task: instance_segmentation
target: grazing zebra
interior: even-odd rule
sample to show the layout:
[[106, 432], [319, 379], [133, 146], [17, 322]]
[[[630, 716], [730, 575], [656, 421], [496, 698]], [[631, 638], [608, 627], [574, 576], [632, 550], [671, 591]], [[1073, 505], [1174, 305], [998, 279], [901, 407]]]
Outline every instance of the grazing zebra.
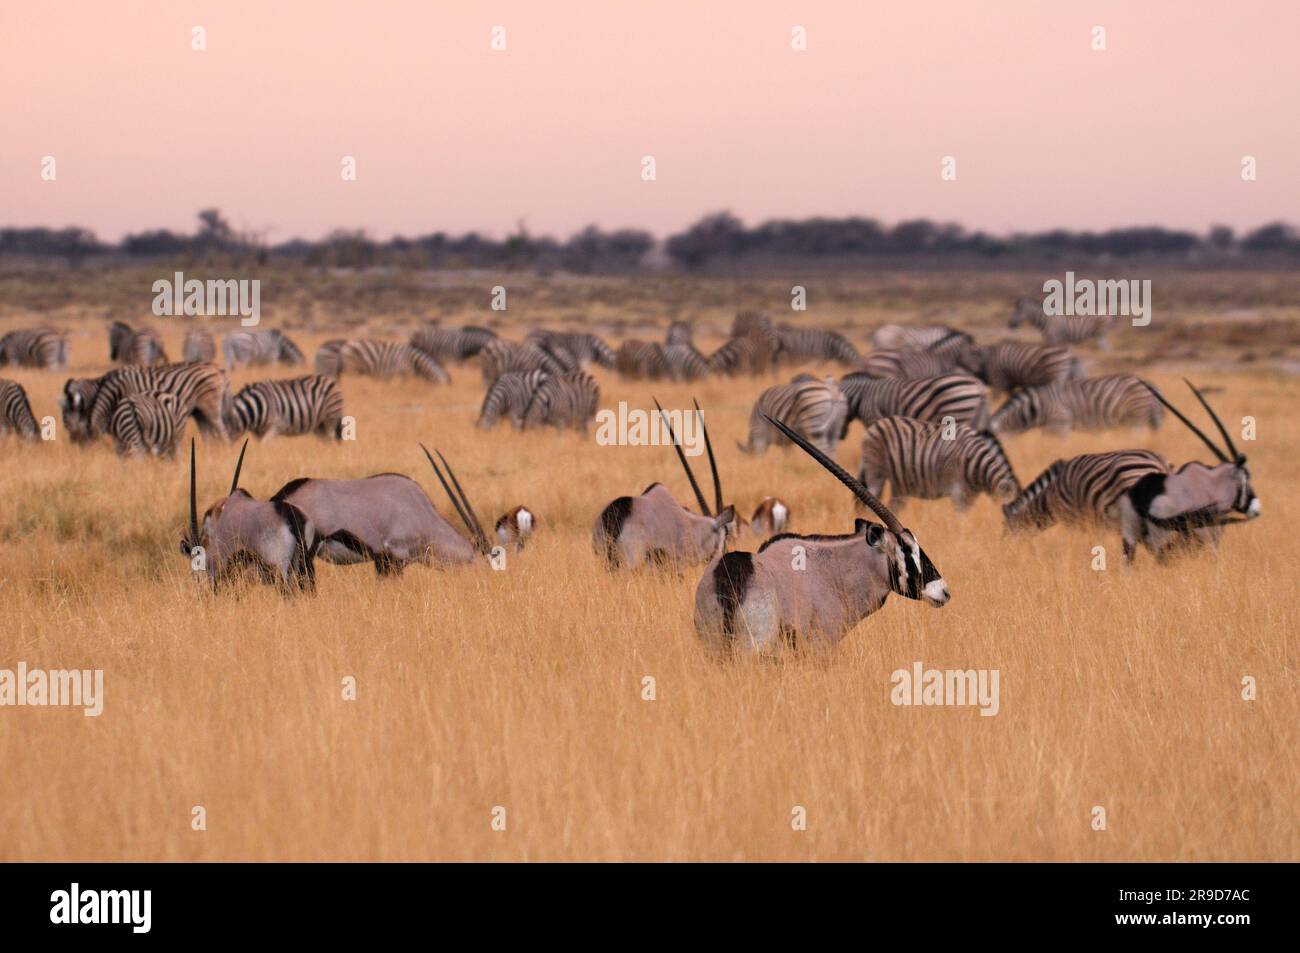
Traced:
[[15, 330], [0, 336], [0, 367], [10, 364], [22, 367], [56, 368], [68, 366], [68, 341], [57, 331], [47, 328]]
[[487, 428], [495, 426], [504, 415], [508, 414], [515, 429], [523, 429], [525, 414], [537, 390], [552, 376], [541, 368], [527, 371], [509, 371], [497, 377], [488, 390], [481, 408], [477, 426]]
[[119, 401], [132, 394], [145, 392], [168, 393], [176, 396], [178, 413], [193, 416], [203, 433], [213, 432], [224, 438], [226, 434], [224, 422], [229, 413], [230, 399], [229, 385], [225, 372], [209, 363], [194, 362], [164, 365], [160, 367], [130, 366], [118, 368], [97, 379], [74, 379], [66, 381], [60, 401], [65, 428], [74, 443], [82, 444], [107, 433], [112, 413]]
[[412, 334], [409, 344], [427, 353], [440, 363], [461, 362], [477, 356], [486, 343], [497, 338], [494, 331], [473, 325], [459, 328], [443, 328], [433, 322]]
[[1095, 341], [1100, 349], [1108, 349], [1107, 333], [1113, 319], [1107, 315], [1048, 315], [1044, 313], [1042, 303], [1021, 297], [1016, 303], [1008, 326], [1014, 329], [1027, 322], [1041, 333], [1046, 344], [1081, 344]]
[[939, 376], [954, 372], [957, 368], [957, 361], [953, 357], [922, 348], [896, 348], [873, 352], [859, 364], [857, 371], [876, 378], [908, 379]]
[[161, 340], [155, 332], [149, 329], [134, 329], [125, 322], [115, 320], [109, 329], [110, 361], [130, 365], [143, 365], [166, 364], [168, 360]]
[[184, 338], [182, 353], [183, 360], [189, 362], [193, 361], [210, 362], [214, 359], [216, 351], [214, 339], [209, 332], [197, 329], [188, 330]]
[[958, 359], [959, 365], [982, 379], [994, 390], [1009, 392], [1018, 388], [1040, 386], [1078, 378], [1081, 374], [1080, 362], [1065, 345], [1041, 345], [1007, 341], [970, 349]]
[[622, 342], [616, 352], [616, 368], [621, 375], [633, 378], [657, 380], [668, 377], [670, 373], [664, 347], [656, 342], [648, 342], [636, 339], [629, 339]]
[[546, 354], [565, 373], [580, 369], [581, 363], [577, 356], [567, 347], [564, 337], [561, 333], [543, 329], [534, 329], [525, 336], [523, 347], [535, 348]]
[[181, 413], [176, 396], [167, 392], [144, 392], [128, 395], [118, 402], [112, 412], [108, 430], [120, 456], [152, 455], [174, 458], [177, 444], [184, 431], [185, 415]]
[[962, 331], [943, 325], [920, 326], [889, 324], [880, 327], [873, 331], [870, 338], [872, 351], [890, 350], [902, 348], [926, 348], [946, 340], [956, 340], [962, 337], [969, 337]]
[[680, 345], [693, 345], [693, 327], [690, 323], [678, 320], [671, 323], [665, 335], [664, 346]]
[[565, 366], [545, 350], [531, 343], [522, 344], [497, 338], [488, 342], [483, 346], [478, 355], [484, 383], [489, 384], [506, 372], [515, 371], [543, 370], [552, 375], [565, 373]]
[[1055, 461], [1014, 499], [1002, 507], [1007, 528], [1015, 531], [1044, 529], [1056, 523], [1088, 523], [1116, 526], [1120, 523], [1120, 501], [1133, 486], [1150, 474], [1168, 474], [1170, 465], [1156, 453], [1146, 450], [1122, 450], [1104, 453], [1088, 454]]
[[223, 342], [223, 354], [227, 369], [266, 365], [276, 362], [291, 366], [299, 365], [304, 362], [303, 353], [294, 342], [277, 329], [267, 330], [234, 332], [226, 335]]
[[856, 366], [861, 360], [859, 352], [845, 337], [837, 332], [816, 328], [801, 328], [783, 324], [775, 328], [780, 345], [780, 353], [784, 359], [796, 361], [833, 361], [850, 366]]
[[881, 417], [899, 416], [928, 421], [941, 421], [950, 416], [956, 424], [965, 424], [977, 431], [988, 428], [989, 414], [984, 385], [970, 375], [954, 374], [912, 379], [876, 379], [857, 371], [841, 379], [840, 386], [848, 401], [848, 414], [840, 437], [844, 436], [850, 423], [856, 418], [866, 425]]
[[291, 379], [266, 380], [247, 385], [234, 396], [226, 422], [230, 435], [249, 432], [260, 438], [277, 435], [297, 435], [314, 433], [318, 436], [340, 438], [342, 434], [343, 396], [336, 381], [329, 377], [312, 375]]
[[867, 426], [858, 478], [873, 496], [880, 497], [887, 481], [890, 485], [892, 496], [888, 506], [897, 511], [905, 498], [934, 499], [947, 496], [960, 511], [966, 509], [975, 496], [983, 492], [1001, 501], [1010, 500], [1020, 493], [1021, 488], [1002, 446], [992, 433], [975, 431], [963, 425], [946, 427], [942, 424], [901, 417], [885, 417]]
[[717, 349], [708, 359], [709, 372], [730, 376], [745, 374], [755, 375], [764, 373], [773, 367], [775, 352], [769, 342], [757, 335], [733, 338]]
[[594, 379], [587, 372], [576, 371], [560, 376], [551, 376], [538, 387], [525, 411], [523, 427], [550, 426], [560, 429], [570, 428], [585, 432], [589, 421], [595, 417], [599, 400], [599, 389]]
[[445, 370], [427, 353], [407, 343], [372, 339], [326, 341], [317, 352], [315, 362], [317, 374], [336, 377], [345, 372], [382, 378], [410, 375], [435, 383], [447, 383], [450, 379]]
[[13, 381], [0, 379], [0, 436], [13, 433], [26, 439], [35, 440], [38, 435], [38, 424], [33, 414], [24, 387]]
[[662, 346], [663, 357], [668, 369], [668, 374], [673, 380], [694, 381], [709, 375], [709, 361], [691, 344], [676, 344]]
[[568, 332], [550, 332], [554, 341], [577, 361], [577, 369], [594, 362], [600, 366], [612, 369], [616, 364], [616, 354], [609, 344], [593, 333], [572, 331]]
[[761, 394], [751, 412], [748, 444], [738, 444], [742, 452], [762, 454], [770, 444], [787, 444], [789, 440], [769, 424], [767, 418], [777, 419], [805, 437], [818, 448], [830, 454], [834, 453], [836, 443], [846, 427], [848, 400], [832, 378], [819, 379], [807, 374], [800, 374], [787, 384], [771, 387]]
[[1045, 386], [1025, 388], [1011, 395], [993, 416], [990, 428], [999, 433], [1020, 433], [1036, 427], [1044, 427], [1056, 433], [1063, 433], [1072, 429], [1095, 430], [1128, 426], [1158, 428], [1163, 416], [1163, 407], [1143, 381], [1131, 375], [1111, 375], [1103, 377], [1071, 380]]

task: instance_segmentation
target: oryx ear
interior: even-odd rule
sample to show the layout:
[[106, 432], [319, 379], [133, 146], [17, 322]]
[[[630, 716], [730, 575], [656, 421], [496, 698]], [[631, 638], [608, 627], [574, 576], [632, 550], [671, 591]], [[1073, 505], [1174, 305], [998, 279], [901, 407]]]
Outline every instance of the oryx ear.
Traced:
[[735, 520], [735, 510], [733, 505], [728, 505], [714, 517], [714, 525], [719, 528]]
[[[867, 544], [873, 548], [877, 548], [881, 542], [885, 535], [885, 528], [879, 524], [873, 523], [867, 523], [865, 531], [865, 536]], [[859, 521], [860, 523], [866, 521]]]

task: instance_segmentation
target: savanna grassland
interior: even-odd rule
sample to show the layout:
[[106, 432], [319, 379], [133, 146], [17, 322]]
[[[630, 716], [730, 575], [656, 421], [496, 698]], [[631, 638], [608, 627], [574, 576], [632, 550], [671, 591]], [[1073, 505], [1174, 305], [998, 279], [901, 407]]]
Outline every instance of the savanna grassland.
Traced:
[[[590, 529], [604, 503], [662, 480], [685, 503], [690, 489], [668, 448], [597, 446], [592, 435], [474, 429], [483, 387], [477, 365], [453, 367], [450, 387], [343, 377], [347, 412], [358, 419], [355, 443], [288, 437], [250, 445], [241, 484], [260, 499], [297, 476], [355, 477], [393, 469], [413, 476], [451, 513], [416, 442], [446, 452], [485, 523], [519, 502], [541, 517], [534, 541], [503, 570], [408, 571], [384, 581], [368, 566], [318, 566], [318, 595], [287, 599], [253, 583], [213, 599], [176, 548], [186, 523], [186, 461], [119, 461], [109, 445], [0, 443], [0, 667], [104, 669], [104, 714], [94, 719], [68, 708], [0, 708], [0, 860], [834, 859], [855, 860], [1280, 860], [1300, 857], [1299, 459], [1300, 281], [1294, 275], [1174, 273], [1157, 279], [1152, 326], [1118, 331], [1111, 352], [1084, 351], [1091, 370], [1139, 368], [1199, 421], [1181, 373], [1208, 387], [1225, 421], [1256, 418], [1259, 439], [1245, 443], [1263, 518], [1228, 530], [1222, 550], [1161, 567], [1143, 551], [1132, 569], [1121, 565], [1118, 532], [1059, 527], [1029, 539], [1004, 537], [999, 509], [985, 497], [961, 515], [946, 501], [912, 502], [900, 513], [947, 578], [953, 599], [941, 610], [893, 597], [831, 653], [722, 664], [702, 654], [691, 624], [698, 571], [610, 575], [591, 552]], [[589, 325], [614, 339], [659, 334], [672, 318], [696, 319], [703, 348], [717, 345], [735, 309], [760, 306], [780, 316], [792, 282], [733, 279], [334, 275], [263, 282], [264, 325], [287, 328], [307, 351], [339, 333], [404, 336], [424, 317], [488, 324], [515, 338], [531, 327]], [[756, 394], [795, 372], [684, 385], [627, 381], [596, 367], [604, 405], [704, 405], [728, 496], [746, 516], [767, 493], [789, 501], [798, 532], [846, 532], [855, 515], [849, 494], [797, 450], [750, 458], [737, 451]], [[864, 351], [870, 328], [887, 321], [952, 320], [987, 341], [1002, 337], [1012, 298], [1042, 284], [1038, 275], [913, 272], [809, 279], [809, 310], [794, 320], [845, 330]], [[73, 341], [70, 373], [4, 368], [28, 390], [36, 416], [55, 415], [62, 380], [106, 370], [106, 318], [148, 321], [150, 275], [94, 274], [0, 276], [0, 332], [39, 321], [65, 329]], [[1177, 463], [1209, 456], [1192, 434], [1171, 420], [1159, 431], [1010, 437], [1006, 450], [1026, 484], [1057, 457], [1146, 445]], [[890, 704], [890, 673], [919, 661], [929, 668], [1000, 669], [1000, 712]], [[238, 446], [199, 439], [200, 507], [226, 493]], [[184, 326], [172, 319], [151, 320], [177, 355]], [[232, 374], [232, 384], [296, 373], [279, 367]], [[511, 288], [507, 312], [486, 310], [493, 284]], [[862, 430], [855, 424], [838, 457], [854, 466]], [[191, 830], [193, 806], [206, 808], [207, 830]], [[1107, 831], [1091, 829], [1093, 807], [1106, 808]], [[491, 829], [493, 807], [506, 807], [507, 830]], [[791, 830], [794, 806], [806, 808], [807, 830]], [[1243, 676], [1257, 680], [1257, 700], [1242, 700]], [[1107, 547], [1107, 569], [1092, 569], [1096, 545]], [[344, 677], [356, 677], [357, 699], [342, 699]], [[644, 676], [654, 677], [655, 700], [642, 700]]]

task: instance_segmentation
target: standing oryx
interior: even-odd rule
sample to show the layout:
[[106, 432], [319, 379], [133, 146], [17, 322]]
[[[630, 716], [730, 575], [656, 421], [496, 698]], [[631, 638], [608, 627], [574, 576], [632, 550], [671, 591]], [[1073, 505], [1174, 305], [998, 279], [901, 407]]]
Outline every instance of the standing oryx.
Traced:
[[1155, 430], [1164, 416], [1161, 406], [1144, 381], [1132, 375], [1120, 374], [1101, 377], [1069, 380], [1042, 386], [1024, 388], [1012, 394], [992, 416], [990, 428], [997, 433], [1016, 434], [1038, 427], [1043, 427], [1054, 433], [1063, 433], [1072, 429], [1095, 430], [1111, 428], [1148, 426]]
[[799, 434], [775, 419], [770, 422], [836, 477], [880, 518], [884, 525], [857, 519], [853, 533], [841, 536], [783, 534], [770, 539], [755, 552], [717, 553], [696, 589], [694, 622], [698, 634], [711, 649], [757, 655], [772, 652], [783, 644], [831, 646], [843, 639], [861, 620], [882, 607], [891, 592], [940, 608], [950, 600], [949, 587], [910, 531], [902, 526], [891, 512], [859, 482]]
[[656, 401], [656, 405], [669, 431], [678, 457], [684, 468], [702, 515], [693, 514], [676, 501], [662, 483], [652, 483], [639, 497], [618, 497], [603, 509], [593, 529], [593, 549], [604, 558], [609, 568], [637, 568], [647, 564], [681, 566], [700, 563], [723, 551], [735, 520], [734, 506], [724, 504], [716, 463], [698, 402], [695, 407], [704, 435], [714, 486], [716, 512], [711, 512], [665, 413]]
[[1259, 517], [1262, 507], [1253, 490], [1245, 456], [1238, 452], [1222, 422], [1198, 389], [1184, 380], [1212, 418], [1226, 446], [1226, 453], [1151, 386], [1151, 392], [1210, 448], [1221, 463], [1212, 467], [1191, 461], [1174, 472], [1148, 473], [1135, 483], [1119, 501], [1120, 518], [1125, 558], [1131, 560], [1140, 541], [1161, 560], [1179, 545], [1204, 544], [1217, 545], [1226, 524]]
[[206, 571], [215, 594], [220, 582], [229, 579], [244, 565], [255, 568], [264, 582], [277, 584], [283, 591], [315, 590], [314, 557], [318, 543], [312, 523], [298, 508], [282, 500], [263, 502], [254, 499], [238, 486], [247, 440], [241, 449], [228, 495], [208, 508], [200, 525], [198, 518], [194, 442], [192, 438], [190, 468], [190, 527], [180, 546], [181, 552], [190, 558], [192, 569]]
[[946, 495], [959, 510], [964, 510], [978, 493], [986, 493], [1000, 501], [1011, 500], [1021, 489], [999, 440], [989, 431], [978, 432], [964, 425], [929, 422], [900, 417], [886, 417], [873, 422], [866, 430], [859, 479], [873, 496], [880, 497], [887, 481], [891, 488], [890, 508], [898, 509], [905, 498], [936, 499]]
[[764, 453], [769, 445], [788, 443], [779, 431], [774, 430], [766, 421], [774, 417], [785, 421], [794, 429], [810, 439], [819, 448], [833, 455], [838, 439], [847, 426], [848, 402], [833, 378], [819, 379], [809, 374], [799, 374], [787, 384], [770, 387], [760, 395], [751, 412], [748, 444], [737, 444], [743, 453]]
[[445, 458], [438, 454], [455, 488], [454, 492], [428, 450], [422, 447], [439, 480], [472, 538], [466, 540], [437, 510], [419, 483], [401, 474], [385, 473], [361, 479], [296, 479], [285, 485], [272, 498], [273, 502], [288, 502], [308, 516], [319, 538], [319, 557], [332, 564], [351, 564], [372, 561], [378, 575], [397, 575], [411, 562], [442, 567], [468, 564], [490, 553], [491, 546], [466, 496]]

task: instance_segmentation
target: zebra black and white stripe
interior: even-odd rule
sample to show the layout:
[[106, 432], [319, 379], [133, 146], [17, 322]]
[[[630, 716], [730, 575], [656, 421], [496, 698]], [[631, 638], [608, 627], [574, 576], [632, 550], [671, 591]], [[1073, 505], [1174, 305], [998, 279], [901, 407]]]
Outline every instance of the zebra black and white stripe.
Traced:
[[66, 382], [60, 401], [65, 428], [74, 443], [83, 443], [107, 433], [112, 413], [119, 401], [132, 394], [148, 392], [169, 393], [176, 398], [179, 414], [193, 416], [202, 432], [225, 436], [225, 419], [229, 412], [230, 398], [229, 384], [225, 372], [210, 363], [192, 362], [160, 366], [128, 366], [116, 369], [97, 379], [74, 379]]
[[836, 443], [846, 428], [848, 408], [847, 400], [833, 378], [820, 379], [808, 374], [800, 374], [786, 384], [769, 388], [760, 395], [751, 412], [748, 443], [739, 447], [745, 453], [762, 453], [769, 445], [790, 443], [789, 438], [774, 428], [764, 417], [770, 417], [782, 422], [828, 454], [834, 455]]
[[678, 320], [671, 323], [668, 328], [663, 342], [665, 346], [682, 345], [693, 345], [693, 327], [690, 323]]
[[35, 440], [38, 435], [38, 424], [33, 414], [24, 388], [15, 381], [0, 379], [0, 436], [12, 433], [26, 439]]
[[873, 352], [860, 363], [857, 370], [872, 377], [881, 378], [908, 379], [938, 376], [951, 373], [958, 368], [955, 357], [920, 348], [896, 348]]
[[758, 335], [750, 335], [742, 337], [735, 337], [725, 343], [708, 357], [709, 372], [729, 376], [736, 376], [742, 374], [763, 374], [773, 366], [775, 352], [770, 342]]
[[166, 364], [168, 359], [159, 336], [150, 329], [134, 329], [125, 322], [115, 320], [109, 329], [110, 361], [130, 365], [143, 365]]
[[1021, 489], [1009, 460], [996, 436], [987, 431], [978, 432], [964, 425], [922, 421], [903, 417], [884, 417], [867, 427], [863, 442], [859, 478], [874, 496], [881, 497], [885, 482], [890, 484], [892, 496], [889, 507], [896, 510], [902, 498], [936, 499], [947, 495], [959, 509], [964, 509], [980, 492], [1007, 501], [1016, 496]]
[[477, 356], [487, 343], [497, 338], [496, 333], [484, 327], [470, 326], [455, 328], [443, 328], [435, 321], [411, 334], [410, 344], [428, 354], [440, 363], [462, 362]]
[[662, 351], [669, 377], [674, 380], [693, 381], [707, 376], [709, 372], [709, 361], [691, 344], [663, 345]]
[[856, 366], [861, 360], [859, 352], [842, 334], [824, 329], [795, 327], [783, 324], [776, 329], [782, 359], [793, 361], [834, 361], [850, 366]]
[[965, 424], [978, 431], [988, 428], [989, 412], [984, 384], [975, 378], [964, 374], [951, 374], [915, 379], [877, 379], [859, 372], [844, 376], [839, 385], [848, 400], [848, 415], [845, 426], [855, 418], [867, 426], [880, 417], [899, 416], [929, 421], [941, 421], [946, 417], [952, 417], [955, 423]]
[[668, 377], [670, 373], [664, 346], [656, 342], [649, 342], [637, 339], [629, 339], [622, 342], [616, 352], [616, 368], [621, 375], [636, 379], [646, 379], [655, 380]]
[[599, 388], [593, 377], [585, 372], [578, 371], [550, 377], [537, 388], [524, 415], [524, 429], [547, 425], [559, 429], [571, 428], [576, 430], [585, 431], [589, 422], [595, 417], [599, 401]]
[[478, 427], [489, 428], [496, 425], [504, 415], [508, 415], [515, 429], [522, 429], [524, 425], [524, 416], [537, 390], [552, 376], [541, 368], [525, 371], [509, 371], [498, 376], [486, 393], [477, 423]]
[[166, 392], [143, 392], [129, 395], [118, 401], [111, 414], [108, 432], [114, 441], [118, 454], [124, 456], [150, 455], [170, 458], [174, 456], [177, 444], [184, 431], [185, 417], [174, 394]]
[[1107, 335], [1113, 319], [1106, 315], [1047, 315], [1043, 310], [1042, 302], [1020, 297], [1016, 303], [1008, 326], [1014, 329], [1027, 322], [1041, 333], [1046, 344], [1080, 344], [1095, 341], [1098, 346], [1104, 349], [1108, 346]]
[[1088, 454], [1055, 461], [1013, 500], [1003, 506], [1004, 521], [1010, 530], [1043, 529], [1055, 523], [1091, 523], [1118, 526], [1120, 518], [1120, 499], [1137, 483], [1150, 474], [1167, 474], [1170, 470], [1169, 464], [1156, 453], [1146, 450], [1124, 450], [1104, 453]]
[[961, 366], [982, 379], [994, 390], [1009, 392], [1021, 387], [1039, 386], [1079, 378], [1081, 364], [1066, 345], [1044, 345], [1005, 341], [975, 348], [959, 359]]
[[67, 366], [69, 349], [67, 340], [57, 331], [47, 328], [15, 330], [0, 336], [0, 367], [10, 364], [22, 367], [56, 368]]
[[928, 348], [941, 342], [956, 341], [964, 337], [969, 341], [969, 337], [959, 330], [943, 325], [921, 326], [891, 324], [881, 326], [872, 332], [870, 339], [872, 351], [892, 350], [903, 348]]
[[374, 339], [328, 340], [318, 350], [315, 360], [316, 372], [321, 375], [335, 377], [348, 373], [383, 378], [412, 375], [434, 383], [447, 383], [450, 379], [446, 372], [432, 356], [408, 343]]
[[184, 361], [196, 361], [209, 362], [214, 359], [216, 351], [215, 340], [209, 332], [199, 329], [193, 329], [186, 332], [183, 343], [182, 356]]
[[304, 359], [303, 353], [293, 341], [277, 329], [233, 332], [225, 336], [222, 349], [226, 367], [232, 369], [243, 367], [260, 366], [278, 362], [291, 366], [303, 363]]
[[1039, 387], [1025, 388], [1011, 395], [993, 415], [991, 429], [999, 433], [1020, 433], [1040, 426], [1056, 432], [1063, 432], [1073, 429], [1094, 430], [1111, 428], [1148, 426], [1155, 430], [1163, 418], [1163, 407], [1142, 380], [1132, 375], [1110, 375], [1102, 377], [1066, 381]]
[[566, 366], [545, 350], [531, 343], [526, 344], [497, 338], [486, 343], [480, 351], [478, 357], [484, 382], [489, 384], [505, 373], [513, 371], [543, 370], [550, 374], [563, 374]]
[[614, 349], [605, 341], [595, 334], [587, 332], [555, 332], [560, 344], [576, 358], [580, 367], [593, 363], [606, 368], [615, 368], [616, 356]]
[[297, 435], [313, 433], [319, 436], [340, 438], [344, 404], [342, 392], [334, 379], [319, 375], [309, 375], [298, 378], [267, 380], [246, 385], [233, 397], [226, 427], [231, 434], [249, 432], [260, 438], [270, 435]]

